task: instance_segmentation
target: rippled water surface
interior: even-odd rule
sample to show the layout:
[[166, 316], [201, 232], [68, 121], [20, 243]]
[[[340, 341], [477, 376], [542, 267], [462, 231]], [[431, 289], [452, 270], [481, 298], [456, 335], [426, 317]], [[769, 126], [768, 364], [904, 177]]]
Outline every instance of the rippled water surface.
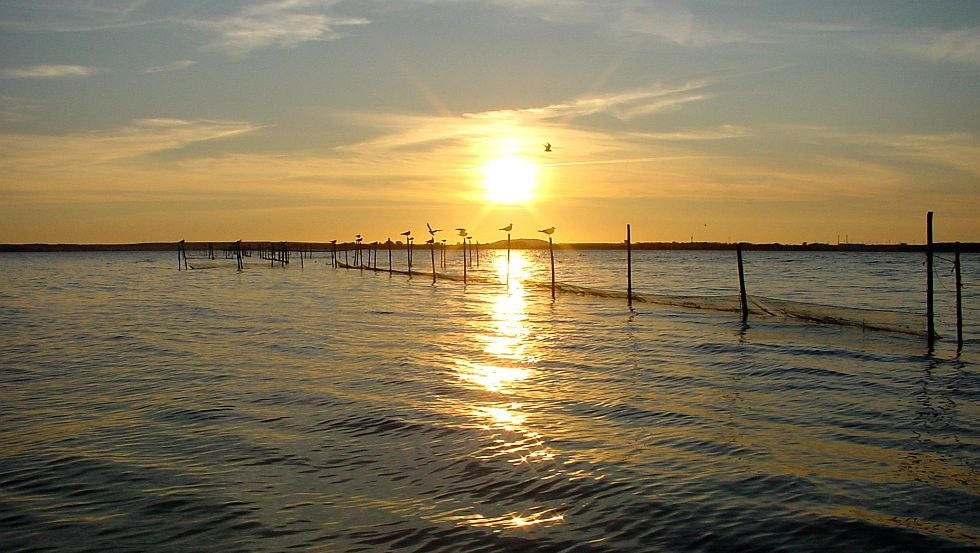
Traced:
[[[207, 270], [177, 271], [175, 253], [12, 254], [0, 256], [0, 538], [3, 551], [84, 550], [343, 551], [976, 551], [980, 544], [980, 376], [978, 372], [980, 256], [964, 256], [965, 346], [956, 354], [952, 278], [946, 259], [936, 265], [940, 343], [931, 355], [920, 335], [806, 321], [756, 309], [745, 326], [734, 312], [651, 301], [625, 305], [622, 252], [556, 251], [558, 296], [552, 301], [547, 251], [511, 253], [487, 251], [462, 285], [460, 262], [451, 251], [447, 279], [332, 268], [322, 256], [282, 268], [251, 260], [242, 273], [229, 261]], [[746, 277], [752, 296], [812, 306], [873, 309], [917, 325], [925, 288], [921, 254], [746, 253]], [[637, 295], [717, 298], [738, 292], [732, 252], [636, 252], [634, 279]], [[416, 270], [431, 270], [428, 251], [416, 251]], [[404, 271], [406, 260], [397, 251], [392, 262]]]

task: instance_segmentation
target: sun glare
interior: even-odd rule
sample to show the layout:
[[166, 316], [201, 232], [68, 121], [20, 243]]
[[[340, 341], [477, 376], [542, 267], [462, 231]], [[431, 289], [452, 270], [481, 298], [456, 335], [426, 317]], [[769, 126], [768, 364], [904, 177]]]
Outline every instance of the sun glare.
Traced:
[[537, 182], [537, 166], [531, 161], [515, 156], [508, 156], [489, 161], [483, 168], [484, 182], [486, 198], [490, 203], [513, 205], [526, 203], [532, 200]]

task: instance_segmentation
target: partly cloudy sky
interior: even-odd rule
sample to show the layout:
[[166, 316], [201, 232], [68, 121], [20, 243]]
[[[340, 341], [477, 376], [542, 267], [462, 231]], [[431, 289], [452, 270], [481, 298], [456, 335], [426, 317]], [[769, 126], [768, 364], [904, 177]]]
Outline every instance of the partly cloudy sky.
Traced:
[[[935, 210], [937, 240], [980, 241], [980, 5], [975, 1], [912, 1], [538, 0], [214, 0], [4, 0], [0, 13], [0, 243], [268, 240], [325, 241], [363, 235], [371, 242], [411, 229], [466, 227], [485, 241], [499, 239], [497, 228], [513, 221], [516, 236], [535, 237], [537, 229], [556, 225], [558, 241], [620, 241], [627, 222], [641, 241], [923, 242], [925, 211]], [[500, 203], [509, 192], [490, 194], [487, 186], [529, 187], [532, 199]]]

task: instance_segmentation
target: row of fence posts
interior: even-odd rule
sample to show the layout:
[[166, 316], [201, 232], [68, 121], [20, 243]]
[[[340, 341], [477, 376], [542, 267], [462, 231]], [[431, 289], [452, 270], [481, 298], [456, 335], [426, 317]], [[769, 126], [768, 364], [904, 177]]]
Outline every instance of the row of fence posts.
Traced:
[[[927, 216], [926, 266], [927, 280], [926, 316], [927, 320], [927, 333], [928, 349], [932, 351], [938, 336], [935, 330], [934, 291], [934, 273], [933, 212], [929, 211]], [[961, 351], [963, 342], [962, 289], [962, 283], [960, 257], [960, 244], [956, 241], [954, 249], [955, 299], [957, 351]], [[742, 250], [742, 243], [737, 243], [736, 248], [736, 255], [738, 275], [741, 319], [743, 324], [747, 323], [749, 310], [744, 273]], [[628, 223], [626, 229], [627, 271], [627, 299], [628, 305], [632, 306], [633, 295], [632, 286], [632, 260], [631, 229]], [[551, 290], [554, 295], [554, 282]]]
[[[932, 350], [938, 337], [935, 330], [934, 289], [934, 277], [933, 211], [927, 212], [926, 268], [927, 277], [926, 304], [927, 334], [928, 348]], [[962, 283], [960, 256], [960, 244], [956, 241], [954, 251], [955, 299], [957, 351], [961, 350], [963, 342]], [[744, 325], [748, 322], [749, 309], [744, 272], [742, 243], [736, 243], [736, 252], [741, 320]], [[260, 258], [270, 260], [272, 266], [278, 263], [283, 267], [289, 263], [289, 248], [287, 242], [269, 243], [267, 251], [260, 251]], [[354, 253], [354, 264], [362, 269], [367, 268], [377, 270], [377, 242], [368, 245], [368, 260], [365, 266], [360, 234], [357, 236]], [[633, 303], [632, 252], [631, 225], [626, 224], [627, 275], [627, 303], [631, 308]], [[476, 255], [469, 251], [474, 245], [463, 236], [462, 248], [463, 258], [463, 281], [465, 286], [468, 282], [468, 267], [472, 267], [475, 256], [479, 265], [479, 242], [476, 243]], [[549, 250], [551, 270], [551, 290], [552, 300], [556, 298], [556, 286], [553, 242], [549, 232]], [[185, 240], [178, 242], [178, 269], [189, 270]], [[234, 243], [233, 252], [236, 258], [239, 272], [244, 269], [242, 240]], [[435, 258], [435, 239], [429, 240], [433, 285], [437, 278]], [[331, 266], [336, 269], [339, 265], [339, 260], [336, 240], [331, 240]], [[409, 278], [412, 274], [412, 236], [407, 236], [407, 261]], [[392, 253], [392, 242], [390, 238], [385, 242], [388, 253], [388, 273], [393, 274]], [[507, 284], [509, 288], [511, 236], [508, 231], [507, 240]], [[443, 239], [440, 254], [442, 268], [446, 268], [446, 245]], [[350, 268], [347, 246], [344, 250], [344, 265]], [[209, 258], [214, 259], [213, 243], [208, 243]], [[305, 250], [300, 250], [302, 264]], [[313, 251], [310, 245], [308, 254], [312, 257]]]

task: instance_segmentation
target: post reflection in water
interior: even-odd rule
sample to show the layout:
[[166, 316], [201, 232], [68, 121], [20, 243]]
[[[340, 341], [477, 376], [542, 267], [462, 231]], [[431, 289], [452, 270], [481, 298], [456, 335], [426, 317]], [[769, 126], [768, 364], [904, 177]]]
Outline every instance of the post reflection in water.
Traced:
[[[481, 348], [472, 359], [457, 359], [458, 377], [476, 392], [470, 403], [461, 407], [478, 427], [486, 431], [490, 442], [476, 457], [484, 460], [503, 459], [514, 467], [527, 466], [554, 460], [554, 454], [544, 443], [544, 437], [532, 428], [533, 419], [519, 398], [535, 395], [539, 344], [533, 335], [528, 320], [527, 292], [524, 283], [530, 276], [533, 263], [522, 251], [511, 251], [510, 267], [505, 253], [498, 251], [492, 261], [493, 270], [500, 283], [508, 286], [486, 288], [484, 299], [487, 306], [487, 316], [471, 323], [471, 330]], [[476, 515], [464, 517], [459, 521], [468, 525], [516, 528], [563, 522], [564, 516], [554, 510], [540, 506], [506, 512], [503, 516]], [[540, 478], [554, 477], [549, 467], [541, 467]], [[534, 475], [521, 473], [522, 480]]]

